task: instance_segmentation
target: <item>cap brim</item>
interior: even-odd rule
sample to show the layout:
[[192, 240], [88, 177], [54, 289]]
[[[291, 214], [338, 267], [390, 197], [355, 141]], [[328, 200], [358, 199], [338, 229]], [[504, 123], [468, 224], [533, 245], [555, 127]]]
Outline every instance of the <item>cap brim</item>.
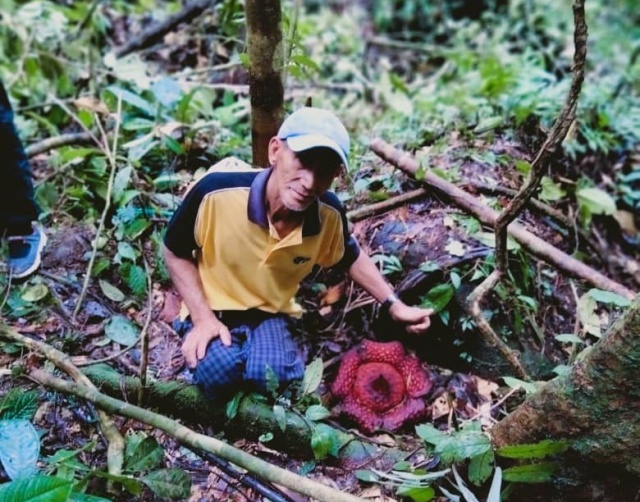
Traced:
[[345, 153], [335, 141], [323, 135], [302, 135], [298, 136], [293, 136], [286, 138], [287, 143], [290, 149], [295, 152], [300, 152], [315, 148], [319, 148], [324, 147], [333, 150], [340, 158], [345, 168], [348, 167], [348, 161]]

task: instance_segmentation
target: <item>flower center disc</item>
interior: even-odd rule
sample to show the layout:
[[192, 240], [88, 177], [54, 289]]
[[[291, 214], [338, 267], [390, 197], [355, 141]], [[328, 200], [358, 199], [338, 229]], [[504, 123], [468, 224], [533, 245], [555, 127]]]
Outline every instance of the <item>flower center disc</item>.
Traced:
[[355, 395], [360, 403], [365, 406], [374, 411], [385, 411], [397, 405], [404, 399], [405, 393], [405, 384], [404, 379], [397, 369], [388, 363], [378, 362], [370, 362], [360, 366], [357, 370], [354, 386]]

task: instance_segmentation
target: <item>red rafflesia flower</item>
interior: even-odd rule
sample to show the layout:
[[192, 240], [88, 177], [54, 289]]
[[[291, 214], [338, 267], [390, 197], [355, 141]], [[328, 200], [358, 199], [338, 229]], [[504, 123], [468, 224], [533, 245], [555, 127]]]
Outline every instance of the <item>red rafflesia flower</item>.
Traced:
[[428, 409], [425, 398], [433, 386], [433, 382], [417, 358], [412, 355], [407, 355], [401, 343], [397, 341], [384, 343], [364, 340], [361, 345], [348, 351], [343, 358], [332, 388], [333, 395], [342, 399], [339, 409], [342, 413], [355, 421], [365, 432], [372, 433], [379, 429], [394, 431], [400, 428], [405, 423], [426, 417]]

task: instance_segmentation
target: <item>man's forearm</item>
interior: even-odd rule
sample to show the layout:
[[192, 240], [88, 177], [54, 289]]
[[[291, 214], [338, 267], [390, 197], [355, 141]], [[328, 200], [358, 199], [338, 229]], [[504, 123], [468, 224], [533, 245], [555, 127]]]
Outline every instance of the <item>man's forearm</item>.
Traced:
[[380, 272], [371, 258], [366, 253], [361, 252], [356, 260], [351, 266], [348, 272], [351, 278], [360, 286], [373, 296], [377, 301], [382, 302], [386, 300], [394, 292], [392, 288]]
[[163, 246], [163, 254], [168, 271], [173, 283], [185, 304], [195, 325], [201, 320], [210, 319], [213, 315], [205, 295], [196, 264], [192, 261], [177, 256], [165, 246]]

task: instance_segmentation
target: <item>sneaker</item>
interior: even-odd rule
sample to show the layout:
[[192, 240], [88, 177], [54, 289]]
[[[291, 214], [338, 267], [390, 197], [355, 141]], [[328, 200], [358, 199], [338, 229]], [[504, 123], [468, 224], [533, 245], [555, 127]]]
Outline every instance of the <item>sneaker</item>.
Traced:
[[40, 226], [34, 226], [33, 234], [18, 236], [8, 236], [9, 258], [8, 264], [11, 278], [17, 279], [21, 279], [26, 277], [33, 273], [40, 265], [42, 251], [47, 242], [47, 238]]

